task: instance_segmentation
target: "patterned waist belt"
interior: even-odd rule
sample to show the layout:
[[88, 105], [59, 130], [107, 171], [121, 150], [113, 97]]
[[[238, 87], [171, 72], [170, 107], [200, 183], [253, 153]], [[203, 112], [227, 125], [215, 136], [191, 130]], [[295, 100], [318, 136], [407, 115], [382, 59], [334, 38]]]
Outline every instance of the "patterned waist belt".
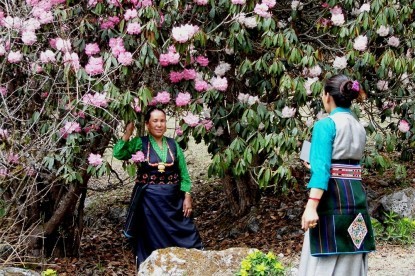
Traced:
[[337, 178], [350, 179], [361, 180], [361, 167], [360, 165], [356, 165], [336, 164], [332, 164], [331, 167], [331, 178]]

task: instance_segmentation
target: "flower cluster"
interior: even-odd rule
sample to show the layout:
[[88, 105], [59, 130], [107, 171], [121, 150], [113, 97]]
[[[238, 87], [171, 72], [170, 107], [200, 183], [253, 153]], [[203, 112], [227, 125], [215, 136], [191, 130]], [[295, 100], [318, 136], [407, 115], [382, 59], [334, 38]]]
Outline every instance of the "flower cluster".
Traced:
[[287, 106], [285, 106], [282, 110], [282, 118], [291, 118], [295, 116], [296, 110], [295, 108], [291, 108]]
[[274, 253], [270, 252], [266, 254], [256, 249], [246, 257], [246, 258], [242, 260], [240, 269], [237, 274], [238, 276], [259, 275], [273, 275], [277, 276], [281, 275], [285, 275], [285, 268], [277, 258]]
[[131, 159], [134, 163], [139, 163], [145, 161], [145, 157], [143, 152], [142, 151], [138, 151], [134, 154], [132, 154]]
[[172, 31], [172, 35], [175, 40], [180, 43], [185, 43], [191, 39], [192, 39], [195, 34], [199, 31], [199, 27], [194, 25], [187, 24], [177, 27], [173, 27]]
[[100, 166], [103, 162], [102, 156], [100, 154], [96, 154], [90, 153], [89, 157], [88, 158], [89, 165], [93, 166], [94, 167]]

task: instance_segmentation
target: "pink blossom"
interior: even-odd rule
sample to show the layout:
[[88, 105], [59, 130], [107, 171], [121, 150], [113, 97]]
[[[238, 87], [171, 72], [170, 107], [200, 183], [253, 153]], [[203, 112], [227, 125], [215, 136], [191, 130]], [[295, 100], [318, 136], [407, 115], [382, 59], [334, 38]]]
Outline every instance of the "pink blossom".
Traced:
[[190, 103], [191, 97], [190, 93], [187, 92], [183, 93], [181, 92], [177, 95], [176, 100], [176, 104], [178, 107], [185, 106]]
[[276, 4], [276, 0], [262, 0], [262, 3], [266, 5], [270, 8], [273, 8]]
[[9, 136], [8, 131], [9, 130], [5, 129], [0, 128], [0, 139], [6, 140], [6, 138], [7, 140]]
[[102, 156], [100, 154], [96, 154], [90, 153], [88, 159], [89, 165], [96, 167], [96, 166], [100, 166], [103, 162]]
[[118, 62], [120, 62], [122, 65], [127, 66], [131, 65], [133, 62], [134, 61], [132, 57], [132, 53], [125, 51], [120, 53], [117, 58]]
[[388, 40], [388, 45], [389, 45], [393, 47], [398, 47], [400, 45], [400, 41], [399, 38], [395, 37], [396, 36], [391, 36]]
[[131, 102], [131, 105], [135, 112], [139, 113], [140, 111], [141, 113], [141, 108], [139, 103], [139, 99], [136, 97], [134, 97], [133, 102], [132, 104]]
[[8, 55], [8, 59], [7, 57], [9, 63], [18, 63], [22, 60], [23, 56], [20, 51], [10, 51]]
[[196, 78], [196, 71], [193, 69], [184, 69], [183, 72], [183, 78], [187, 80], [192, 80]]
[[135, 9], [127, 9], [124, 14], [124, 18], [125, 20], [129, 20], [137, 17], [138, 15], [137, 10]]
[[26, 45], [33, 45], [37, 40], [37, 38], [35, 32], [31, 31], [25, 31], [23, 32], [22, 33], [22, 38], [21, 36], [22, 42]]
[[8, 174], [8, 169], [6, 168], [0, 167], [0, 177], [6, 177]]
[[157, 103], [166, 104], [168, 104], [170, 102], [171, 98], [170, 93], [166, 91], [160, 91], [162, 92], [158, 92], [158, 93], [154, 99], [155, 99]]
[[183, 135], [183, 131], [181, 127], [179, 125], [177, 128], [176, 126], [175, 132], [177, 136], [182, 136]]
[[88, 63], [85, 67], [85, 70], [88, 75], [92, 76], [96, 75], [101, 74], [104, 72], [103, 63], [103, 59], [102, 57], [98, 57], [96, 58], [91, 56], [89, 59]]
[[99, 45], [96, 43], [87, 43], [85, 47], [85, 51], [86, 55], [90, 56], [93, 55], [98, 54], [100, 51]]
[[336, 5], [336, 6], [330, 9], [330, 12], [333, 14], [341, 14], [343, 13], [341, 7], [340, 7]]
[[235, 5], [244, 5], [246, 2], [246, 0], [231, 0], [231, 3]]
[[63, 61], [65, 64], [69, 64], [73, 69], [74, 71], [78, 71], [80, 67], [79, 57], [77, 53], [71, 53], [67, 52], [64, 54]]
[[398, 128], [402, 133], [405, 133], [409, 131], [410, 130], [410, 126], [408, 122], [405, 120], [403, 119], [399, 121]]
[[7, 94], [7, 92], [8, 92], [6, 87], [0, 86], [0, 96], [1, 94], [4, 98]]
[[168, 54], [160, 54], [159, 61], [160, 65], [164, 67], [168, 66], [169, 65], [169, 61]]
[[207, 119], [203, 120], [199, 123], [202, 125], [203, 125], [206, 131], [210, 131], [213, 127], [213, 122], [210, 120], [205, 120]]
[[98, 4], [98, 0], [88, 0], [88, 5], [86, 6], [90, 7], [94, 7]]
[[353, 48], [359, 51], [365, 51], [367, 47], [368, 41], [368, 40], [367, 36], [359, 35], [359, 36], [355, 38], [353, 46]]
[[52, 49], [57, 49], [56, 42], [57, 44], [57, 38], [53, 38], [49, 40], [49, 43], [50, 47], [54, 48]]
[[109, 42], [109, 45], [112, 51], [112, 54], [116, 57], [118, 57], [119, 54], [126, 51], [124, 47], [124, 43], [122, 38], [120, 37], [116, 38], [111, 38]]
[[107, 2], [115, 7], [120, 7], [121, 5], [121, 1], [123, 0], [107, 0]]
[[48, 11], [43, 13], [42, 13], [37, 17], [39, 21], [41, 24], [45, 24], [52, 23], [54, 18], [53, 19], [53, 15], [52, 11]]
[[143, 8], [148, 7], [153, 5], [152, 1], [150, 0], [140, 0], [142, 1], [138, 1], [137, 6], [138, 7]]
[[266, 4], [261, 4], [257, 3], [254, 9], [254, 13], [255, 13], [261, 17], [266, 18], [270, 18], [272, 13], [268, 12], [269, 8]]
[[308, 70], [308, 76], [311, 77], [318, 77], [322, 72], [322, 70], [320, 66], [318, 65], [316, 65], [314, 66]]
[[98, 92], [93, 95], [90, 93], [85, 94], [82, 99], [82, 102], [87, 105], [91, 105], [97, 107], [107, 107], [108, 103], [107, 99], [106, 98], [106, 93], [98, 93]]
[[169, 50], [169, 52], [165, 54], [160, 54], [159, 61], [161, 66], [167, 66], [170, 64], [175, 64], [179, 63], [180, 59], [180, 54]]
[[207, 82], [203, 80], [197, 79], [195, 81], [194, 87], [195, 85], [195, 90], [199, 92], [207, 90], [209, 86]]
[[139, 23], [135, 22], [131, 23], [128, 23], [127, 28], [127, 33], [132, 35], [135, 34], [140, 34], [142, 30], [141, 29], [141, 25]]
[[194, 0], [194, 4], [195, 3], [198, 5], [202, 6], [207, 5], [208, 1], [209, 0]]
[[145, 161], [145, 157], [143, 152], [141, 151], [137, 151], [136, 153], [131, 156], [131, 160], [136, 163], [139, 163]]
[[14, 17], [8, 16], [4, 18], [3, 17], [2, 22], [1, 20], [3, 26], [8, 29], [20, 30], [22, 26], [23, 23], [21, 18], [17, 17]]
[[199, 27], [194, 25], [186, 24], [187, 25], [182, 25], [179, 27], [173, 27], [172, 31], [172, 35], [175, 40], [180, 43], [184, 43], [188, 41], [199, 31]]
[[33, 18], [29, 18], [29, 19], [23, 22], [22, 27], [22, 31], [33, 31], [33, 32], [37, 30], [41, 27], [40, 24], [40, 23], [37, 19]]
[[226, 77], [213, 77], [211, 80], [211, 85], [212, 85], [214, 89], [221, 91], [225, 91], [227, 89], [228, 85], [228, 83]]
[[287, 106], [285, 106], [282, 111], [282, 117], [285, 118], [291, 118], [295, 116], [296, 110], [295, 108], [290, 108]]
[[57, 50], [64, 52], [64, 53], [69, 52], [72, 50], [71, 43], [69, 39], [65, 40], [61, 38], [57, 37], [59, 38], [56, 38], [56, 46]]
[[184, 78], [183, 73], [184, 72], [178, 72], [172, 71], [171, 73], [170, 71], [169, 78], [170, 76], [170, 81], [173, 83], [177, 83], [181, 81]]
[[33, 7], [34, 6], [38, 4], [40, 0], [26, 0], [26, 4]]
[[102, 29], [111, 29], [115, 27], [120, 21], [120, 19], [116, 16], [111, 16], [113, 17], [108, 17], [107, 19], [102, 21], [100, 27]]
[[44, 51], [40, 53], [40, 57], [41, 63], [45, 63], [54, 62], [56, 61], [55, 57], [55, 53], [50, 50], [45, 50], [47, 51]]
[[69, 135], [73, 133], [77, 133], [81, 132], [81, 128], [79, 124], [80, 123], [74, 122], [66, 122], [64, 127], [60, 129], [60, 135], [64, 138], [66, 139], [68, 136]]
[[2, 44], [0, 44], [0, 56], [4, 56], [6, 53], [6, 49], [4, 45]]
[[184, 117], [183, 118], [184, 122], [191, 127], [194, 127], [198, 125], [200, 119], [199, 118], [199, 117], [190, 112]]
[[196, 62], [199, 63], [200, 66], [204, 67], [208, 66], [209, 62], [208, 58], [204, 56], [199, 56], [196, 58]]

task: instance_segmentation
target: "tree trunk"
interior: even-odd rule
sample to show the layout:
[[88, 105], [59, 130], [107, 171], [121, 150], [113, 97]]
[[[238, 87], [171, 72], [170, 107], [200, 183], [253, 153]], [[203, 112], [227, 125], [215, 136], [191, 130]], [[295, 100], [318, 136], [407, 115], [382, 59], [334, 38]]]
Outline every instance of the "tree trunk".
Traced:
[[236, 217], [244, 215], [250, 211], [251, 207], [256, 205], [259, 199], [258, 186], [251, 178], [249, 175], [245, 175], [245, 177], [236, 178], [232, 175], [228, 174], [222, 179], [222, 183], [224, 187], [226, 197], [226, 201], [229, 203], [229, 207], [232, 214]]

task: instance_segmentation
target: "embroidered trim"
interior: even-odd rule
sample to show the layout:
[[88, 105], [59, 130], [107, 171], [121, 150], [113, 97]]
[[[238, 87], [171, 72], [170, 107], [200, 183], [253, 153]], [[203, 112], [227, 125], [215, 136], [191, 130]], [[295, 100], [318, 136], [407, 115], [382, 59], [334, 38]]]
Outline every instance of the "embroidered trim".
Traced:
[[349, 233], [353, 242], [357, 249], [359, 249], [368, 231], [363, 217], [361, 213], [359, 213], [351, 224], [348, 229], [348, 233]]
[[330, 172], [332, 178], [336, 178], [351, 179], [361, 180], [361, 166], [359, 165], [355, 165], [337, 164], [333, 164], [332, 163]]

